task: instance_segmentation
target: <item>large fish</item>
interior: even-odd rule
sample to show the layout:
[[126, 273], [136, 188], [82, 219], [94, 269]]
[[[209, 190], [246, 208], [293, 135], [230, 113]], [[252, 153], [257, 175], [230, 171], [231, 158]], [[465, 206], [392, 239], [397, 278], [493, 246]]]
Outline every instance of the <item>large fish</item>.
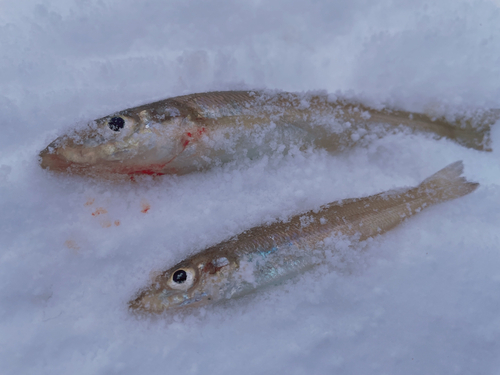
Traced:
[[474, 191], [480, 184], [471, 182], [460, 176], [463, 170], [463, 165], [460, 161], [449, 165], [425, 180], [418, 187], [393, 190], [364, 198], [350, 199], [328, 204], [319, 209], [295, 216], [291, 220], [253, 228], [229, 240], [209, 248], [181, 262], [157, 276], [151, 286], [141, 292], [130, 304], [131, 309], [139, 312], [158, 313], [168, 310], [176, 310], [187, 307], [194, 307], [242, 296], [283, 280], [309, 269], [322, 260], [319, 243], [328, 237], [335, 235], [346, 237], [351, 241], [362, 241], [390, 230], [412, 215], [435, 204], [460, 197]]
[[490, 150], [489, 131], [491, 126], [499, 117], [498, 111], [488, 111], [450, 122], [443, 118], [437, 119], [427, 115], [388, 110], [375, 110], [354, 102], [323, 94], [252, 91], [228, 91], [195, 94], [172, 98], [125, 110], [94, 121], [84, 128], [58, 138], [40, 153], [42, 167], [51, 170], [98, 176], [182, 174], [202, 169], [241, 157], [257, 157], [262, 154], [276, 152], [285, 153], [292, 147], [321, 147], [334, 152], [342, 150], [393, 131], [421, 132], [451, 139], [464, 146], [482, 150]]

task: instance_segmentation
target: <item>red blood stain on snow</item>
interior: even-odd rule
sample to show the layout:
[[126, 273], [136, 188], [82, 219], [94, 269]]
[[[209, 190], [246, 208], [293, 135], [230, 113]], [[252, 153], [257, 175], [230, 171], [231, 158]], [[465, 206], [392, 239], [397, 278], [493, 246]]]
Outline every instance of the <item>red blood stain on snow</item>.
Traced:
[[[99, 224], [104, 228], [108, 228], [112, 226], [114, 223], [115, 227], [120, 225], [120, 221], [115, 219], [113, 223], [112, 220], [108, 220], [108, 216], [106, 215], [108, 212], [105, 208], [101, 207], [98, 207], [91, 214], [95, 217], [102, 215], [104, 215], [99, 218]], [[83, 205], [88, 206], [94, 204], [95, 200], [94, 198], [89, 198], [85, 204]], [[65, 244], [68, 248], [73, 248], [72, 242], [73, 241], [69, 240], [65, 242]]]
[[89, 206], [93, 204], [95, 200], [94, 198], [89, 198], [85, 204], [83, 205], [85, 206]]
[[80, 249], [80, 246], [76, 243], [77, 242], [71, 239], [69, 239], [64, 242], [65, 247], [66, 247], [71, 250], [74, 254], [78, 254]]
[[147, 201], [143, 200], [141, 203], [141, 211], [142, 213], [146, 213], [150, 210], [151, 206], [150, 205]]
[[110, 225], [112, 225], [110, 221], [106, 220], [106, 221], [101, 222], [101, 226], [104, 228], [108, 228], [112, 226]]
[[97, 210], [92, 213], [92, 216], [98, 216], [102, 214], [106, 214], [107, 212], [107, 210], [101, 207], [100, 207], [96, 209]]
[[65, 241], [64, 244], [68, 249], [71, 249], [76, 251], [80, 249], [80, 247], [75, 241], [70, 239]]

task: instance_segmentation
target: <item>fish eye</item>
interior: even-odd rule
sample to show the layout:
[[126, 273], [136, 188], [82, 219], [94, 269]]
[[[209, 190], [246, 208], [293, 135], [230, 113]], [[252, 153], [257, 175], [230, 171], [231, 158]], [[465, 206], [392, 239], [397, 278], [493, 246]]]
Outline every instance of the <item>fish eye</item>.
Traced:
[[194, 270], [190, 268], [180, 268], [173, 272], [168, 283], [169, 286], [174, 289], [186, 290], [190, 288], [193, 284], [195, 280], [195, 276], [196, 274]]
[[175, 283], [180, 284], [181, 284], [186, 281], [187, 278], [187, 274], [185, 270], [181, 269], [179, 270], [178, 270], [174, 273], [172, 278]]
[[110, 129], [116, 132], [121, 130], [124, 126], [125, 122], [123, 118], [121, 117], [113, 117], [108, 121], [108, 125]]

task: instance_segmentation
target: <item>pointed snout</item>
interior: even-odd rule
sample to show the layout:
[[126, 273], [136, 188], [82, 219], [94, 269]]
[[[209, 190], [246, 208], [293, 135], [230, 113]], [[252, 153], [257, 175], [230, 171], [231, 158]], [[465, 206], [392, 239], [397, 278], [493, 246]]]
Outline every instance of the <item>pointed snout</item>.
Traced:
[[72, 163], [65, 158], [59, 153], [57, 148], [53, 147], [52, 144], [42, 150], [39, 155], [40, 159], [40, 164], [42, 168], [47, 169], [54, 171], [67, 171], [71, 167], [73, 163]]
[[42, 168], [58, 172], [68, 172], [80, 174], [86, 174], [94, 172], [97, 158], [96, 151], [92, 148], [88, 148], [81, 144], [78, 144], [71, 139], [65, 138], [58, 138], [41, 151], [39, 155], [40, 164]]
[[141, 293], [136, 299], [129, 301], [129, 307], [131, 310], [157, 314], [162, 312], [165, 310], [165, 306], [163, 305], [160, 297], [160, 293], [156, 291], [146, 290]]

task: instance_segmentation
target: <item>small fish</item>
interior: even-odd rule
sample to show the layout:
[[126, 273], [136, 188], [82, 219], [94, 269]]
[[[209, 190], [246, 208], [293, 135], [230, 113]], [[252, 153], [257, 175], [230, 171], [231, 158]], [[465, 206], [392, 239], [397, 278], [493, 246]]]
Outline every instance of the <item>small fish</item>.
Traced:
[[128, 109], [94, 121], [85, 128], [57, 138], [40, 153], [41, 166], [50, 170], [101, 177], [146, 175], [183, 174], [204, 169], [243, 157], [253, 158], [274, 152], [285, 153], [292, 148], [322, 147], [332, 152], [341, 151], [393, 131], [405, 131], [429, 133], [438, 138], [445, 137], [453, 140], [464, 146], [480, 150], [490, 150], [489, 130], [491, 125], [500, 117], [499, 111], [490, 111], [451, 122], [422, 114], [413, 114], [401, 111], [371, 109], [358, 103], [323, 94], [252, 91], [226, 91], [194, 94], [176, 97]]
[[168, 310], [176, 310], [187, 307], [196, 307], [242, 296], [287, 279], [316, 265], [322, 258], [318, 254], [318, 243], [333, 235], [346, 236], [352, 241], [361, 241], [384, 233], [398, 225], [411, 216], [432, 205], [469, 194], [478, 187], [478, 183], [469, 182], [461, 176], [463, 169], [462, 161], [458, 161], [439, 171], [414, 188], [397, 189], [362, 198], [348, 199], [328, 204], [318, 210], [314, 210], [295, 216], [291, 220], [253, 228], [237, 236], [194, 255], [157, 276], [151, 286], [139, 293], [138, 297], [128, 303], [133, 311], [149, 313], [161, 313]]

